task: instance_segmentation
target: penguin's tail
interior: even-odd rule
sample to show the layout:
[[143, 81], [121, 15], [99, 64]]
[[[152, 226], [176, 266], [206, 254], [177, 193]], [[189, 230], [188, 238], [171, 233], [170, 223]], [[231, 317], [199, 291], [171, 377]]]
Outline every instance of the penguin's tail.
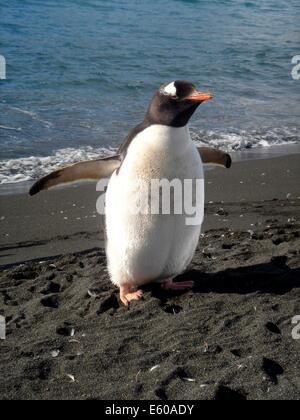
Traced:
[[104, 178], [110, 178], [114, 171], [120, 167], [121, 163], [119, 156], [113, 156], [113, 157], [91, 161], [80, 162], [71, 166], [60, 169], [44, 177], [35, 183], [30, 190], [29, 194], [33, 196], [44, 190], [46, 190], [60, 185], [69, 184], [85, 180], [89, 180], [98, 181]]

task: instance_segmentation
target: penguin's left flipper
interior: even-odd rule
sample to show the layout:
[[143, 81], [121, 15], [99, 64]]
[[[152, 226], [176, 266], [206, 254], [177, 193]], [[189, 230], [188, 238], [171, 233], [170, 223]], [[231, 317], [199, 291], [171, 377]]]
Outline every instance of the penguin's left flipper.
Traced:
[[198, 150], [200, 155], [202, 159], [203, 164], [208, 165], [218, 165], [222, 166], [226, 168], [230, 168], [232, 165], [232, 159], [230, 155], [223, 151], [215, 149], [204, 147], [199, 147]]
[[60, 169], [44, 177], [34, 184], [29, 193], [32, 197], [33, 196], [44, 190], [47, 190], [54, 187], [65, 184], [68, 184], [84, 180], [93, 180], [98, 181], [104, 178], [110, 178], [114, 171], [120, 167], [121, 163], [119, 156], [113, 156], [113, 157], [91, 161], [81, 162], [65, 168]]

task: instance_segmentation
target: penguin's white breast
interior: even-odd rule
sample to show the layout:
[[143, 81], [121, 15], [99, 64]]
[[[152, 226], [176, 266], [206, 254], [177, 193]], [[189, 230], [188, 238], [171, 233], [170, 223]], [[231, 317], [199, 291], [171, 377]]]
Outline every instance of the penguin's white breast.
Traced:
[[[175, 270], [185, 269], [184, 265], [194, 251], [200, 231], [200, 227], [186, 226], [184, 219], [186, 215], [132, 215], [132, 203], [136, 198], [136, 190], [132, 187], [140, 180], [149, 183], [153, 180], [169, 179], [167, 180], [203, 179], [203, 169], [200, 157], [195, 146], [190, 138], [188, 127], [176, 128], [154, 125], [139, 133], [132, 142], [128, 149], [126, 157], [118, 174], [114, 174], [108, 188], [106, 200], [106, 215], [108, 244], [107, 249], [111, 270], [117, 276], [130, 278], [136, 276], [151, 279], [162, 276], [168, 266], [170, 271]], [[182, 247], [178, 242], [182, 241]], [[178, 265], [176, 269], [173, 264]], [[119, 283], [120, 279], [114, 282]]]
[[[122, 168], [123, 174], [123, 178], [130, 176], [139, 177], [145, 179], [160, 179], [166, 176], [170, 176], [174, 175], [179, 177], [184, 173], [187, 162], [184, 162], [182, 158], [187, 151], [190, 145], [190, 139], [187, 127], [181, 128], [176, 128], [159, 125], [153, 125], [138, 134], [132, 142], [129, 148]], [[179, 167], [174, 164], [180, 163]]]

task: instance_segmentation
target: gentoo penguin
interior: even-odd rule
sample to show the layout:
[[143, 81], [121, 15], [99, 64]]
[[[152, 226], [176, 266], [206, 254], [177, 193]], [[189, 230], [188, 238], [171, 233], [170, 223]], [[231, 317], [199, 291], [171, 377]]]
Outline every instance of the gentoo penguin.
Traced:
[[[160, 87], [153, 97], [143, 122], [133, 129], [120, 147], [117, 155], [110, 158], [76, 164], [70, 167], [58, 170], [37, 182], [30, 191], [30, 195], [34, 195], [41, 191], [61, 184], [65, 184], [85, 179], [98, 180], [111, 177], [108, 185], [106, 197], [106, 222], [108, 267], [111, 280], [120, 290], [120, 299], [126, 306], [133, 300], [139, 300], [143, 294], [141, 286], [154, 282], [160, 282], [166, 290], [181, 290], [193, 287], [191, 282], [173, 282], [174, 278], [186, 270], [194, 255], [201, 231], [202, 219], [196, 224], [186, 225], [186, 214], [138, 213], [132, 212], [132, 202], [136, 191], [133, 186], [137, 179], [150, 186], [152, 180], [178, 180], [183, 183], [187, 180], [203, 180], [203, 164], [212, 164], [221, 165], [227, 168], [231, 167], [231, 157], [223, 151], [207, 148], [197, 148], [190, 136], [188, 122], [200, 104], [213, 98], [212, 94], [199, 92], [192, 83], [178, 80]], [[200, 206], [204, 206], [204, 190], [202, 190]]]

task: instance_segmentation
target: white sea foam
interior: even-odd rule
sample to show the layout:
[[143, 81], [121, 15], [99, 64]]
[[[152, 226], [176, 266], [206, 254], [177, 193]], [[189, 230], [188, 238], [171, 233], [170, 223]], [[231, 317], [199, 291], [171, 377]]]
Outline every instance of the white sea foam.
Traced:
[[252, 149], [266, 148], [279, 145], [300, 144], [300, 133], [298, 129], [294, 128], [285, 128], [275, 128], [266, 130], [246, 131], [239, 131], [225, 132], [227, 133], [213, 131], [197, 132], [192, 132], [192, 137], [194, 141], [200, 145], [219, 148], [229, 152], [232, 151], [240, 151]]
[[91, 160], [112, 155], [116, 152], [112, 149], [98, 148], [87, 147], [80, 149], [74, 149], [70, 148], [58, 150], [57, 152], [50, 156], [46, 157], [30, 157], [0, 161], [0, 185], [11, 183], [15, 183], [29, 181], [37, 179], [61, 167], [70, 165], [74, 163], [87, 160]]
[[[86, 147], [79, 149], [67, 148], [56, 151], [53, 155], [45, 157], [34, 156], [30, 157], [0, 161], [0, 185], [35, 180], [61, 167], [70, 165], [79, 161], [90, 160], [111, 156], [117, 152], [113, 149]], [[248, 150], [254, 148], [257, 150], [278, 145], [300, 144], [300, 132], [296, 129], [278, 128], [278, 129], [255, 131], [250, 132], [242, 131], [223, 132], [209, 131], [192, 131], [192, 138], [198, 145], [219, 148], [230, 152]]]

